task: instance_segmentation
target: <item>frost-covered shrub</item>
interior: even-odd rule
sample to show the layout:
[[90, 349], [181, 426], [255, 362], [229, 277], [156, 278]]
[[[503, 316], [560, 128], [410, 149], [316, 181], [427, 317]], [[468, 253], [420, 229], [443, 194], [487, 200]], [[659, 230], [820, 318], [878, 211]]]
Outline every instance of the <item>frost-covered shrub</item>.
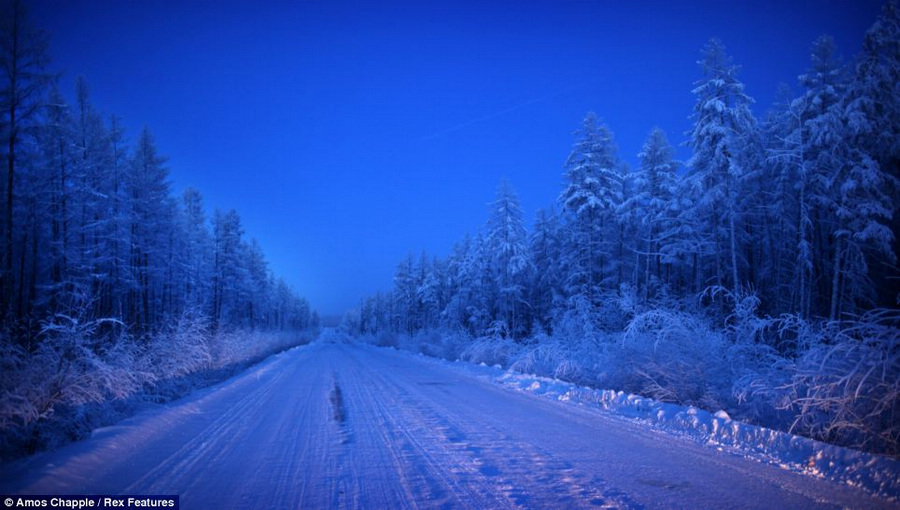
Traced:
[[727, 344], [722, 334], [712, 330], [697, 317], [680, 312], [665, 310], [652, 310], [637, 315], [628, 323], [621, 341], [620, 361], [626, 373], [625, 390], [635, 391], [660, 401], [694, 405], [709, 408], [721, 408], [731, 389], [730, 371], [727, 361]]
[[519, 372], [575, 382], [579, 382], [584, 376], [585, 370], [581, 360], [577, 359], [576, 352], [562, 343], [555, 341], [538, 341], [535, 345], [526, 348], [517, 356], [514, 362], [510, 365], [510, 369]]
[[0, 430], [7, 430], [14, 426], [34, 420], [37, 414], [33, 404], [27, 396], [24, 386], [27, 372], [29, 368], [27, 354], [21, 347], [12, 344], [6, 337], [0, 337], [0, 390]]
[[[186, 313], [165, 330], [144, 339], [135, 339], [123, 333], [122, 323], [111, 319], [88, 320], [77, 313], [71, 315], [59, 314], [44, 322], [33, 352], [29, 352], [5, 338], [0, 338], [0, 457], [12, 457], [84, 437], [92, 428], [108, 424], [131, 412], [140, 400], [167, 400], [209, 383], [240, 365], [307, 341], [312, 333], [280, 332], [230, 332], [210, 336], [206, 321], [202, 316]], [[228, 367], [227, 371], [214, 371]]]
[[471, 339], [464, 331], [444, 330], [429, 330], [418, 333], [411, 339], [417, 346], [417, 352], [421, 353], [428, 356], [453, 361], [460, 358], [461, 354], [466, 347], [471, 344]]
[[419, 347], [415, 337], [407, 334], [401, 333], [397, 335], [397, 347], [398, 349], [410, 352], [417, 353], [419, 352]]
[[106, 339], [102, 342], [95, 340], [96, 331], [108, 320], [83, 320], [78, 317], [58, 314], [51, 319], [43, 323], [39, 341], [34, 351], [30, 353], [6, 341], [2, 341], [3, 374], [0, 378], [0, 428], [3, 432], [2, 452], [6, 452], [18, 448], [32, 450], [40, 443], [46, 443], [48, 438], [40, 436], [42, 428], [48, 428], [55, 434], [64, 434], [73, 427], [71, 423], [64, 423], [56, 411], [63, 409], [76, 409], [87, 404], [98, 403], [124, 398], [140, 390], [143, 383], [153, 377], [135, 368], [134, 361], [139, 352], [127, 338]]
[[729, 359], [733, 360], [734, 383], [732, 389], [736, 402], [732, 415], [759, 424], [786, 430], [791, 426], [795, 414], [790, 411], [791, 395], [786, 389], [790, 387], [792, 378], [796, 371], [795, 355], [823, 342], [822, 329], [796, 315], [784, 315], [777, 319], [766, 319], [770, 322], [765, 325], [767, 342], [753, 341], [754, 336], [734, 334], [741, 328], [731, 328], [734, 343], [729, 349]]
[[99, 325], [107, 321], [92, 321], [82, 322], [78, 319], [63, 315], [56, 315], [53, 320], [45, 323], [42, 332], [43, 339], [40, 343], [36, 352], [31, 355], [32, 373], [40, 373], [41, 383], [33, 385], [31, 398], [36, 402], [40, 418], [52, 414], [54, 405], [61, 404], [75, 406], [91, 402], [101, 402], [110, 398], [122, 398], [136, 391], [144, 378], [150, 378], [147, 374], [131, 371], [135, 351], [126, 345], [127, 339], [118, 340], [123, 345], [109, 347], [94, 341], [93, 334]]
[[576, 296], [571, 299], [570, 305], [554, 326], [554, 336], [564, 342], [570, 344], [595, 342], [601, 331], [601, 325], [604, 321], [597, 309], [591, 305], [587, 298], [583, 296]]
[[785, 356], [772, 351], [735, 382], [735, 393], [741, 405], [740, 409], [754, 421], [824, 441], [892, 455], [900, 454], [900, 370], [900, 310], [876, 310], [857, 320], [842, 323], [814, 324], [795, 316], [783, 316], [777, 322], [778, 338], [790, 338], [795, 356]]
[[512, 361], [522, 349], [522, 346], [507, 338], [487, 337], [482, 337], [477, 339], [465, 348], [460, 354], [460, 359], [474, 363], [483, 363], [490, 366], [497, 365], [508, 368]]
[[208, 319], [200, 314], [185, 312], [176, 321], [152, 338], [147, 352], [142, 361], [143, 366], [160, 378], [177, 378], [209, 368], [214, 358], [210, 354]]
[[443, 336], [440, 332], [431, 330], [421, 331], [415, 334], [413, 339], [417, 346], [418, 352], [430, 357], [441, 358], [445, 358], [445, 351], [443, 343]]
[[900, 310], [877, 310], [867, 314], [857, 321], [828, 325], [823, 331], [822, 340], [809, 345], [795, 363], [790, 383], [786, 388], [790, 397], [784, 404], [797, 414], [791, 429], [818, 439], [895, 455], [900, 454], [900, 347]]
[[382, 347], [392, 347], [396, 348], [399, 344], [397, 334], [386, 330], [380, 332], [375, 336], [375, 340], [374, 345]]
[[211, 368], [221, 368], [230, 364], [241, 358], [244, 348], [243, 344], [244, 334], [237, 332], [226, 332], [220, 331], [213, 335], [209, 340], [209, 347], [211, 358]]

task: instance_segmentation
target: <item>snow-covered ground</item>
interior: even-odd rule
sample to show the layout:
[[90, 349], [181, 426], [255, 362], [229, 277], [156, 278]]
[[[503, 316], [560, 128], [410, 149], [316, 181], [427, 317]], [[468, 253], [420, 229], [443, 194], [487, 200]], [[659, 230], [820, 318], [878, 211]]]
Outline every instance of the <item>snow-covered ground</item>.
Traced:
[[[693, 508], [795, 508], [824, 507], [895, 508], [897, 503], [873, 496], [858, 487], [797, 472], [751, 458], [744, 450], [698, 441], [696, 437], [648, 426], [647, 419], [601, 409], [597, 402], [545, 380], [505, 376], [497, 369], [436, 361], [388, 349], [324, 342], [282, 353], [221, 384], [96, 432], [92, 439], [0, 467], [0, 493], [45, 494], [180, 494], [182, 508], [555, 508], [600, 507]], [[872, 463], [889, 462], [872, 456]]]

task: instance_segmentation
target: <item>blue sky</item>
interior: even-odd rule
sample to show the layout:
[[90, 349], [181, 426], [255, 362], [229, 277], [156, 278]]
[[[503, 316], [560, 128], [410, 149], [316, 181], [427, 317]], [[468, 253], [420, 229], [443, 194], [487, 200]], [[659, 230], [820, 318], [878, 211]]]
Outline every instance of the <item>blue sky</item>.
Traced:
[[373, 292], [390, 288], [395, 264], [410, 251], [446, 255], [455, 240], [482, 227], [497, 183], [506, 176], [518, 191], [527, 217], [555, 202], [574, 131], [587, 111], [594, 111], [613, 129], [622, 157], [635, 166], [642, 142], [654, 125], [664, 129], [673, 143], [682, 143], [688, 130], [700, 48], [712, 36], [720, 37], [741, 69], [741, 76], [761, 115], [769, 105], [779, 81], [793, 86], [808, 64], [809, 46], [819, 34], [833, 34], [841, 54], [851, 60], [882, 5], [877, 0], [757, 1], [346, 2], [34, 0], [30, 5], [35, 22], [50, 32], [53, 67], [64, 72], [61, 86], [70, 98], [74, 76], [85, 76], [97, 109], [121, 116], [132, 140], [144, 125], [149, 126], [168, 160], [175, 193], [190, 185], [202, 191], [208, 208], [238, 209], [248, 234], [259, 240], [273, 268], [325, 314], [338, 314]]

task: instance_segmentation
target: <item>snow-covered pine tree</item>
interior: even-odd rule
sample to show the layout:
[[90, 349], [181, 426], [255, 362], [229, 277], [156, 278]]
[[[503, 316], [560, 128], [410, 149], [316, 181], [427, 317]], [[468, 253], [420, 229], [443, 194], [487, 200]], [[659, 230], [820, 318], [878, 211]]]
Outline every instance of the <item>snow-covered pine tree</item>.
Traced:
[[114, 211], [117, 190], [115, 179], [108, 179], [112, 164], [110, 147], [111, 137], [102, 117], [91, 104], [88, 86], [83, 77], [78, 77], [76, 81], [75, 126], [75, 174], [79, 180], [72, 197], [78, 205], [76, 220], [79, 274], [72, 276], [81, 279], [80, 285], [94, 298], [94, 306], [97, 316], [109, 317], [115, 314], [113, 270], [115, 264], [113, 247], [117, 240], [117, 220]]
[[[700, 64], [703, 78], [696, 82], [693, 92], [697, 99], [693, 113], [694, 126], [690, 134], [689, 145], [694, 152], [689, 162], [689, 177], [698, 186], [700, 193], [693, 211], [714, 246], [713, 282], [723, 288], [727, 283], [736, 296], [742, 283], [739, 273], [739, 224], [741, 220], [740, 201], [740, 181], [744, 171], [742, 157], [745, 148], [742, 144], [756, 128], [750, 107], [753, 101], [744, 91], [744, 84], [737, 79], [738, 66], [734, 65], [723, 44], [718, 39], [711, 39], [703, 49]], [[722, 261], [723, 255], [727, 255], [728, 263]]]
[[[865, 36], [862, 52], [858, 58], [847, 105], [856, 112], [855, 116], [865, 115], [865, 122], [856, 123], [861, 129], [856, 135], [856, 142], [876, 162], [886, 178], [885, 184], [892, 204], [900, 203], [900, 105], [900, 14], [895, 0], [890, 0], [884, 4], [882, 12]], [[896, 264], [883, 263], [892, 259], [888, 256], [869, 265], [873, 280], [887, 283], [876, 287], [878, 301], [881, 306], [895, 306], [900, 298], [900, 273]], [[888, 220], [893, 239], [891, 251], [896, 255], [900, 252], [900, 215], [895, 214]]]
[[530, 261], [528, 252], [527, 237], [522, 213], [517, 194], [509, 182], [505, 178], [498, 186], [495, 199], [490, 206], [491, 212], [487, 225], [487, 247], [490, 257], [491, 272], [497, 277], [494, 282], [496, 289], [494, 294], [497, 300], [494, 306], [496, 313], [494, 320], [504, 321], [508, 330], [513, 336], [523, 337], [530, 325], [523, 319], [525, 288]]
[[833, 245], [833, 260], [831, 268], [831, 296], [828, 316], [832, 320], [840, 318], [846, 313], [855, 314], [861, 307], [868, 308], [874, 303], [875, 289], [870, 276], [870, 262], [884, 262], [892, 266], [896, 263], [896, 255], [893, 250], [894, 235], [889, 225], [894, 212], [892, 192], [897, 183], [895, 178], [883, 171], [877, 160], [866, 151], [864, 139], [871, 129], [867, 114], [860, 109], [861, 102], [853, 100], [852, 85], [847, 100], [835, 105], [818, 126], [824, 139], [830, 142], [826, 153], [834, 171], [827, 176], [829, 209], [836, 223], [832, 231]]
[[166, 247], [169, 243], [168, 233], [173, 227], [173, 205], [169, 198], [168, 170], [165, 165], [166, 159], [158, 153], [154, 138], [146, 127], [140, 135], [131, 158], [126, 183], [130, 209], [129, 225], [130, 231], [130, 246], [129, 265], [133, 286], [130, 298], [130, 311], [129, 316], [139, 331], [148, 331], [155, 324], [162, 307], [162, 288], [168, 259]]
[[14, 0], [4, 4], [0, 19], [0, 69], [4, 69], [0, 76], [0, 123], [4, 140], [2, 144], [6, 171], [2, 192], [3, 228], [0, 270], [0, 315], [5, 320], [8, 315], [21, 316], [17, 301], [22, 271], [16, 271], [16, 260], [22, 261], [27, 260], [16, 249], [25, 250], [28, 244], [19, 242], [24, 236], [16, 219], [25, 217], [28, 210], [16, 201], [18, 182], [23, 165], [29, 158], [23, 148], [23, 142], [33, 141], [38, 133], [45, 96], [54, 78], [46, 70], [49, 61], [47, 33], [33, 26], [27, 16], [26, 1]]
[[677, 192], [676, 165], [672, 157], [673, 150], [664, 132], [654, 127], [638, 155], [642, 164], [635, 175], [635, 191], [626, 203], [628, 211], [632, 211], [640, 225], [640, 237], [643, 242], [643, 266], [640, 272], [639, 286], [643, 291], [644, 300], [652, 296], [651, 289], [659, 286], [663, 281], [661, 254], [673, 217], [675, 196]]
[[417, 314], [416, 329], [429, 329], [434, 327], [439, 314], [440, 298], [440, 283], [435, 271], [433, 260], [423, 251], [415, 268], [416, 298], [416, 308]]
[[225, 327], [230, 328], [238, 328], [243, 326], [245, 308], [241, 305], [246, 303], [248, 286], [246, 282], [248, 278], [245, 261], [246, 248], [243, 239], [244, 231], [237, 211], [231, 210], [224, 213], [216, 209], [213, 218], [213, 284], [212, 315], [214, 329]]
[[[788, 180], [794, 182], [794, 205], [791, 216], [794, 220], [793, 230], [796, 236], [793, 277], [797, 283], [792, 308], [805, 317], [810, 315], [815, 302], [821, 302], [825, 295], [823, 267], [831, 237], [821, 230], [833, 224], [833, 219], [828, 211], [829, 176], [833, 175], [839, 162], [831, 156], [832, 137], [822, 135], [829, 129], [829, 116], [833, 107], [840, 102], [846, 88], [846, 74], [843, 66], [837, 58], [833, 39], [822, 35], [813, 44], [811, 52], [811, 68], [798, 79], [805, 90], [802, 96], [792, 102], [789, 113], [794, 129], [787, 134], [785, 153], [794, 162], [783, 167]], [[817, 293], [813, 285], [816, 280], [821, 282]]]
[[57, 88], [53, 87], [49, 94], [49, 102], [47, 110], [47, 125], [41, 133], [41, 143], [44, 164], [42, 169], [45, 176], [43, 183], [46, 187], [45, 196], [49, 203], [48, 218], [50, 226], [49, 248], [44, 255], [48, 260], [50, 280], [47, 290], [48, 308], [54, 313], [59, 309], [61, 302], [67, 301], [66, 294], [72, 290], [68, 288], [72, 238], [72, 225], [74, 218], [71, 194], [69, 190], [73, 187], [73, 171], [75, 156], [72, 150], [74, 139], [71, 117], [68, 106]]
[[247, 322], [251, 329], [268, 329], [268, 319], [270, 288], [270, 275], [268, 263], [261, 247], [256, 239], [252, 238], [249, 244], [245, 245], [246, 260], [244, 262], [247, 268], [248, 286], [247, 307]]
[[559, 302], [562, 297], [562, 251], [559, 217], [553, 210], [539, 209], [537, 213], [530, 241], [530, 252], [534, 269], [528, 288], [529, 292], [529, 300], [532, 306], [534, 319], [544, 331], [550, 331], [557, 310], [563, 308]]
[[565, 178], [567, 182], [558, 199], [563, 210], [565, 235], [564, 240], [567, 272], [565, 287], [568, 300], [580, 296], [594, 307], [604, 290], [611, 290], [606, 281], [610, 258], [609, 231], [615, 227], [615, 209], [621, 202], [621, 177], [612, 134], [605, 125], [599, 124], [595, 113], [588, 113], [576, 135], [576, 140], [566, 164]]
[[212, 240], [203, 203], [202, 195], [197, 189], [190, 187], [183, 192], [182, 199], [183, 212], [181, 217], [183, 224], [182, 228], [185, 236], [184, 242], [186, 250], [184, 259], [185, 267], [185, 278], [183, 282], [183, 299], [186, 304], [199, 310], [207, 310], [210, 295], [212, 270], [211, 263], [213, 257]]
[[412, 253], [409, 253], [408, 257], [400, 262], [397, 266], [394, 276], [394, 292], [393, 299], [394, 317], [393, 321], [396, 325], [397, 331], [404, 332], [411, 335], [415, 330], [416, 296], [417, 286], [414, 273], [414, 263]]

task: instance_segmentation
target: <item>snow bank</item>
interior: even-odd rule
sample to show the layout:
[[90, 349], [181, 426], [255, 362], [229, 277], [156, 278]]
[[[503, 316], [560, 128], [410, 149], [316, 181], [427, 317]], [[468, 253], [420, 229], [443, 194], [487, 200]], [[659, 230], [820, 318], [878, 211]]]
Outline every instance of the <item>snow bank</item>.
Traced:
[[[831, 480], [862, 488], [891, 502], [900, 502], [900, 460], [833, 445], [796, 435], [735, 420], [723, 409], [713, 413], [695, 407], [662, 402], [654, 399], [620, 391], [595, 389], [556, 379], [517, 372], [525, 367], [514, 364], [509, 370], [483, 363], [477, 364], [461, 357], [456, 363], [434, 358], [420, 357], [421, 361], [452, 367], [456, 370], [517, 390], [556, 400], [596, 407], [628, 419], [638, 421], [672, 434], [715, 446], [750, 459], [779, 466], [789, 471]], [[541, 351], [528, 367], [533, 369], [545, 365], [559, 367], [555, 354]]]
[[488, 378], [505, 386], [559, 400], [594, 406], [701, 442], [726, 447], [749, 458], [778, 465], [787, 470], [837, 481], [862, 488], [894, 502], [900, 500], [900, 462], [894, 459], [827, 444], [807, 438], [733, 420], [723, 411], [712, 413], [696, 408], [666, 403], [618, 391], [592, 389], [551, 379], [498, 370]]
[[713, 413], [695, 407], [662, 402], [654, 399], [619, 391], [594, 389], [555, 379], [516, 372], [516, 366], [507, 370], [500, 367], [473, 363], [461, 358], [455, 363], [444, 360], [426, 357], [419, 360], [452, 367], [456, 370], [517, 390], [556, 400], [594, 406], [619, 416], [641, 422], [664, 431], [702, 443], [710, 444], [750, 459], [776, 465], [790, 471], [831, 480], [862, 488], [892, 502], [900, 502], [900, 460], [829, 444], [800, 436], [734, 420], [723, 409]]

